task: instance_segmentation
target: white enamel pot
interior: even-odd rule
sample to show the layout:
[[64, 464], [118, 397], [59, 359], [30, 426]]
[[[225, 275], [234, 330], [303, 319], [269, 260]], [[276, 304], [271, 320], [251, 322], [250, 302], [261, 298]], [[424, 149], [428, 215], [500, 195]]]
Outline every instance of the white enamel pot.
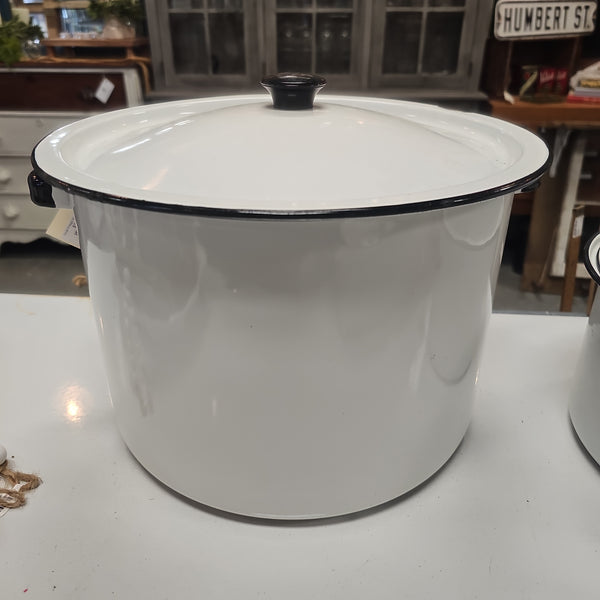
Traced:
[[266, 95], [226, 97], [143, 106], [92, 117], [53, 132], [34, 149], [30, 185], [35, 202], [74, 208], [118, 426], [131, 451], [148, 471], [176, 491], [207, 505], [243, 515], [289, 519], [340, 515], [382, 504], [417, 486], [438, 470], [457, 448], [470, 422], [481, 345], [491, 307], [513, 193], [537, 182], [548, 164], [548, 149], [538, 137], [509, 123], [420, 104], [358, 97], [322, 96], [311, 106], [312, 98], [324, 82], [315, 77], [286, 75], [263, 82], [275, 96], [275, 108]]
[[[600, 464], [600, 398], [598, 394], [600, 387], [600, 298], [596, 295], [590, 314], [576, 369], [572, 393], [569, 404], [569, 411], [572, 424], [581, 442], [595, 461]], [[596, 234], [587, 244], [584, 253], [584, 263], [594, 283], [600, 284], [600, 234]]]

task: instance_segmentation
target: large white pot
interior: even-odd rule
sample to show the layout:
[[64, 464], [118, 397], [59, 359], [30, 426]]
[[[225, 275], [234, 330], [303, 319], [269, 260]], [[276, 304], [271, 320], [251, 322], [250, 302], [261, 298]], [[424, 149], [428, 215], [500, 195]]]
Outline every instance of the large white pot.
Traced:
[[[598, 393], [600, 386], [600, 296], [596, 296], [589, 317], [588, 323], [577, 364], [569, 406], [569, 411], [572, 424], [581, 442], [595, 461], [600, 464], [600, 400]], [[587, 244], [584, 253], [584, 261], [593, 283], [600, 284], [600, 234], [596, 234]]]
[[[43, 140], [33, 152], [32, 196], [44, 204], [52, 193], [57, 206], [74, 206], [118, 426], [129, 448], [147, 470], [176, 491], [208, 505], [240, 514], [274, 518], [311, 518], [344, 514], [381, 504], [417, 486], [440, 468], [458, 446], [469, 424], [482, 338], [488, 320], [513, 193], [537, 181], [549, 162], [546, 145], [531, 133], [504, 122], [413, 103], [353, 97], [322, 96], [312, 110], [275, 110], [264, 94], [167, 103], [104, 114], [64, 127]], [[269, 83], [291, 91], [279, 103], [296, 102], [305, 88], [311, 97], [322, 83], [285, 77]]]

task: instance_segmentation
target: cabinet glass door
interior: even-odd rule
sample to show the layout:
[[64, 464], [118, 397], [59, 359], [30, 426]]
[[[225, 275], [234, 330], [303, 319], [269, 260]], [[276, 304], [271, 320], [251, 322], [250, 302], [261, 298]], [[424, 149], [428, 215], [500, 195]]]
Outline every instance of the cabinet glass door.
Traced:
[[325, 76], [331, 84], [330, 89], [349, 90], [391, 88], [420, 90], [427, 89], [475, 91], [478, 84], [484, 45], [493, 6], [493, 0], [145, 0], [156, 88], [170, 90], [194, 86], [237, 88], [255, 91], [262, 76], [282, 72], [309, 72]]
[[372, 66], [373, 80], [379, 84], [425, 84], [442, 82], [442, 87], [456, 87], [464, 84], [468, 76], [472, 42], [472, 27], [476, 10], [476, 0], [377, 0], [378, 5], [374, 15]]
[[266, 0], [266, 41], [267, 67], [269, 72], [300, 72], [317, 73], [331, 78], [350, 81], [358, 79], [357, 70], [357, 59], [361, 31], [360, 22], [361, 12], [359, 0]]
[[168, 26], [160, 29], [160, 33], [165, 75], [167, 85], [181, 83], [206, 82], [210, 81], [226, 83], [245, 82], [256, 69], [252, 67], [252, 48], [256, 47], [256, 33], [252, 34], [252, 25], [255, 21], [255, 3], [247, 0], [166, 0], [156, 3], [156, 9], [163, 18], [158, 20]]

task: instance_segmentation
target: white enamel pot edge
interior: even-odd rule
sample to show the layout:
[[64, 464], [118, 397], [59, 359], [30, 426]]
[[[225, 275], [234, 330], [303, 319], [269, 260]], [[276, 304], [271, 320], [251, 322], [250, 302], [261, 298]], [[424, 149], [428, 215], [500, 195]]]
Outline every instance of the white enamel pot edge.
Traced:
[[[75, 165], [80, 156], [91, 155], [114, 137], [126, 137], [149, 120], [155, 128], [172, 121], [174, 113], [183, 120], [187, 116], [207, 115], [227, 108], [264, 105], [265, 97], [258, 95], [250, 95], [179, 101], [120, 110], [95, 116], [61, 128], [40, 142], [32, 154], [33, 170], [41, 179], [67, 194], [58, 194], [58, 203], [71, 206], [68, 194], [84, 196], [97, 201], [120, 204], [124, 202], [137, 208], [167, 212], [171, 211], [229, 218], [330, 218], [415, 212], [464, 204], [519, 191], [537, 182], [550, 163], [550, 153], [543, 140], [514, 124], [487, 116], [450, 110], [413, 102], [360, 97], [319, 96], [320, 103], [327, 107], [359, 107], [367, 112], [377, 112], [393, 118], [409, 113], [411, 125], [419, 126], [425, 131], [434, 128], [441, 137], [453, 136], [485, 154], [503, 153], [498, 171], [464, 183], [408, 192], [360, 197], [350, 201], [346, 197], [338, 201], [329, 200], [305, 208], [257, 206], [254, 199], [252, 206], [239, 205], [236, 197], [222, 198], [216, 203], [211, 197], [203, 197], [194, 189], [193, 194], [158, 191], [147, 185], [142, 189], [99, 178], [88, 172], [86, 165], [91, 159], [82, 159], [81, 165]], [[70, 143], [72, 156], [66, 159], [64, 150]], [[424, 170], [421, 177], [426, 180], [432, 172]]]
[[[569, 406], [569, 413], [572, 425], [579, 439], [590, 455], [600, 465], [600, 401], [598, 395], [600, 384], [600, 300], [596, 295], [590, 314], [580, 352], [574, 377]], [[593, 282], [600, 285], [600, 234], [596, 234], [587, 244], [584, 253], [584, 262]]]

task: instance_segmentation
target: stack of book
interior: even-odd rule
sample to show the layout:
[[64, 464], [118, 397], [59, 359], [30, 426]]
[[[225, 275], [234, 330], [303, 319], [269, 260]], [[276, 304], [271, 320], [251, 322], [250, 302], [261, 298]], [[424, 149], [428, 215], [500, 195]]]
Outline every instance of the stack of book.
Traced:
[[588, 103], [596, 103], [600, 104], [600, 79], [591, 78], [585, 79], [582, 78], [576, 87], [570, 91], [567, 97], [567, 101], [571, 102]]

